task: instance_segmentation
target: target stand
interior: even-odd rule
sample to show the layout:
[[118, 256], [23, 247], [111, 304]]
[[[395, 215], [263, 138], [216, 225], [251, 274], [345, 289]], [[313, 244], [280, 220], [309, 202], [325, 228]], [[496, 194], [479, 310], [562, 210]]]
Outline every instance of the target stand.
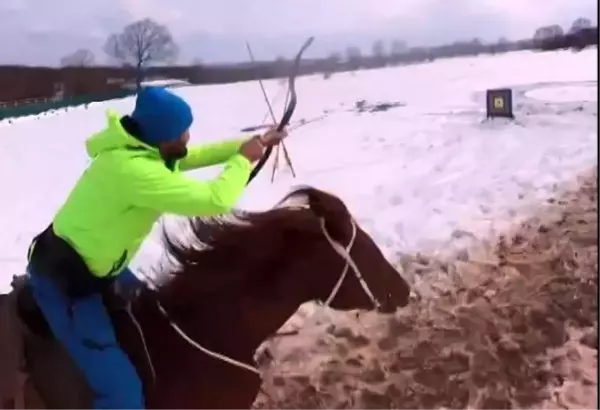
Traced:
[[513, 109], [512, 90], [507, 88], [501, 89], [491, 89], [486, 91], [486, 114], [488, 119], [493, 118], [507, 118], [514, 119]]

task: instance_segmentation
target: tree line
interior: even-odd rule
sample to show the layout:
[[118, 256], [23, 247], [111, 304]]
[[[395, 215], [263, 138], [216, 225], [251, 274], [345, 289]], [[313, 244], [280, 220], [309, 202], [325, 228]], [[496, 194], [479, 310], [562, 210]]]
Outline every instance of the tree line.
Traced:
[[[12, 101], [29, 98], [49, 97], [56, 93], [57, 84], [61, 84], [63, 95], [72, 96], [106, 92], [119, 89], [124, 81], [131, 81], [139, 85], [145, 76], [161, 76], [186, 80], [194, 84], [219, 83], [281, 77], [285, 76], [291, 67], [291, 61], [280, 57], [272, 61], [219, 65], [205, 65], [198, 59], [187, 65], [176, 65], [179, 49], [168, 28], [151, 19], [143, 19], [127, 25], [121, 32], [109, 35], [102, 51], [112, 60], [112, 66], [97, 66], [94, 53], [86, 49], [79, 49], [61, 59], [59, 68], [0, 66], [0, 101]], [[598, 43], [598, 32], [589, 19], [581, 18], [574, 21], [566, 33], [558, 24], [538, 28], [530, 39], [510, 41], [503, 37], [492, 43], [486, 43], [477, 38], [434, 47], [410, 47], [405, 41], [395, 39], [390, 42], [379, 40], [374, 42], [369, 53], [364, 53], [360, 48], [350, 46], [343, 52], [335, 52], [325, 58], [302, 61], [301, 74], [323, 73], [327, 76], [335, 72], [373, 68], [389, 65], [407, 64], [458, 56], [500, 53], [526, 49], [553, 50], [561, 48], [571, 48], [579, 50]]]

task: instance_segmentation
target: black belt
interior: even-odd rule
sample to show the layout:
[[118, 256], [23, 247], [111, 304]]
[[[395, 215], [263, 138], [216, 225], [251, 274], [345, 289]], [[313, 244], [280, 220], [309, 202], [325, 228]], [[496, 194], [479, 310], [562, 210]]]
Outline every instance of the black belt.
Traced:
[[96, 293], [104, 293], [114, 280], [113, 276], [100, 278], [94, 276], [81, 256], [69, 243], [55, 234], [52, 224], [32, 241], [32, 250], [29, 258], [29, 262], [35, 274], [50, 276], [70, 298], [79, 298], [89, 296]]

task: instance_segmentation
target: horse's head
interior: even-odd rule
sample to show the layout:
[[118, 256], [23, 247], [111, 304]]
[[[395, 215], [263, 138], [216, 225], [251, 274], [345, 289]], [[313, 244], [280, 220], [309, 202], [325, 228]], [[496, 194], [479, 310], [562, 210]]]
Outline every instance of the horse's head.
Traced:
[[368, 234], [360, 228], [342, 201], [335, 196], [313, 188], [301, 188], [290, 194], [274, 209], [261, 213], [241, 213], [232, 218], [195, 219], [191, 221], [193, 235], [191, 243], [182, 244], [183, 240], [174, 241], [167, 233], [165, 237], [168, 250], [181, 267], [174, 273], [175, 278], [170, 285], [172, 297], [189, 306], [190, 300], [197, 301], [219, 299], [224, 304], [239, 302], [245, 306], [244, 310], [260, 310], [265, 316], [269, 312], [291, 310], [290, 315], [302, 303], [312, 300], [328, 302], [331, 307], [343, 310], [378, 308], [382, 312], [392, 312], [408, 303], [410, 289], [408, 284], [388, 261]]
[[382, 312], [392, 312], [408, 303], [410, 290], [409, 286], [396, 269], [389, 263], [373, 240], [358, 224], [352, 216], [343, 202], [336, 196], [313, 188], [307, 187], [295, 191], [282, 200], [279, 206], [292, 212], [302, 212], [298, 227], [299, 237], [304, 237], [304, 241], [297, 244], [299, 251], [298, 269], [302, 269], [295, 281], [297, 287], [299, 278], [309, 287], [309, 297], [327, 303], [332, 307], [341, 310], [378, 308]]

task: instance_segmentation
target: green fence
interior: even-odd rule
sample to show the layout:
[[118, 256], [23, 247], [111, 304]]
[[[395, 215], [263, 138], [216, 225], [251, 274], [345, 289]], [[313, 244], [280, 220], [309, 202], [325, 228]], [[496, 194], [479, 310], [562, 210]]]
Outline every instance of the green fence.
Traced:
[[94, 102], [99, 102], [114, 99], [124, 98], [130, 96], [135, 95], [135, 91], [129, 90], [121, 90], [115, 92], [75, 97], [68, 97], [59, 101], [37, 101], [30, 103], [18, 103], [12, 106], [7, 105], [7, 104], [0, 106], [0, 120], [10, 118], [14, 118], [31, 115], [36, 115], [44, 112], [56, 110], [64, 108], [88, 104]]

